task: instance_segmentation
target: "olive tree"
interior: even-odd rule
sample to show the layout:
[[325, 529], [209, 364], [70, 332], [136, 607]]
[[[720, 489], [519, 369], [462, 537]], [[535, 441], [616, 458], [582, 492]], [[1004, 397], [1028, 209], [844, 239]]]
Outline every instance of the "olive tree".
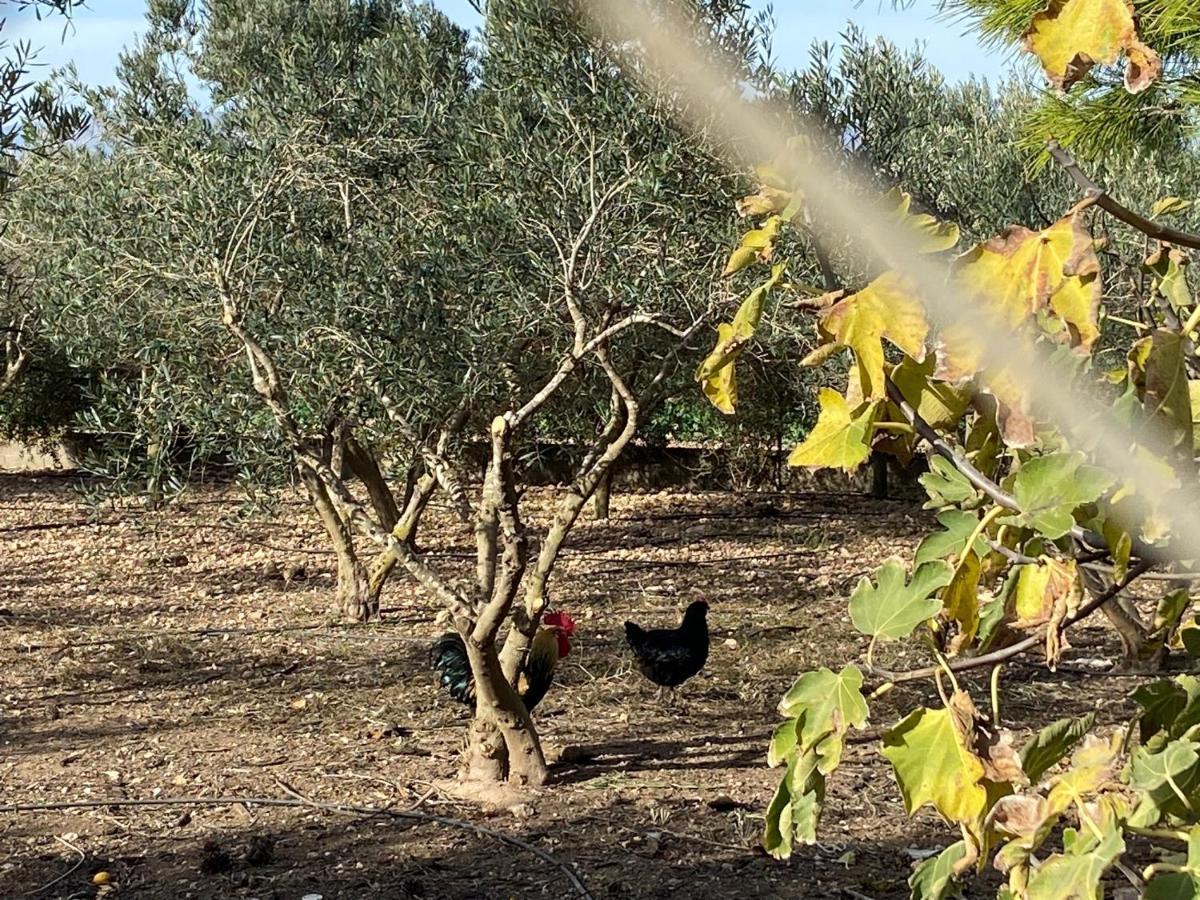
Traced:
[[[30, 153], [47, 153], [78, 136], [87, 127], [87, 116], [82, 107], [65, 102], [46, 85], [32, 83], [32, 66], [37, 57], [29, 41], [10, 41], [6, 35], [7, 20], [0, 20], [0, 236], [6, 231], [9, 215], [5, 202], [13, 186], [20, 159]], [[0, 329], [3, 333], [3, 367], [0, 371], [0, 431], [24, 433], [26, 419], [39, 417], [36, 412], [29, 416], [28, 404], [13, 403], [14, 388], [27, 372], [33, 359], [37, 330], [32, 311], [26, 299], [26, 285], [17, 266], [9, 259], [0, 257]], [[17, 14], [53, 14], [69, 16], [78, 0], [22, 0], [15, 4]]]
[[[650, 101], [622, 69], [622, 57], [583, 29], [575, 4], [493, 3], [479, 48], [431, 7], [398, 2], [362, 7], [326, 0], [296, 10], [280, 0], [214, 0], [202, 6], [155, 7], [147, 39], [126, 55], [117, 89], [90, 93], [102, 142], [54, 161], [30, 161], [28, 183], [62, 183], [63, 190], [23, 192], [21, 230], [8, 241], [42, 277], [37, 302], [61, 324], [72, 352], [112, 377], [96, 400], [97, 417], [131, 423], [144, 460], [179, 438], [225, 451], [247, 472], [294, 471], [327, 533], [338, 563], [337, 609], [354, 620], [373, 617], [389, 575], [399, 569], [447, 609], [468, 650], [479, 696], [465, 767], [467, 775], [485, 782], [540, 783], [547, 775], [537, 733], [513, 686], [547, 603], [556, 560], [581, 512], [662, 395], [705, 322], [720, 265], [718, 246], [736, 227], [718, 200], [733, 186], [706, 140], [676, 128], [672, 106]], [[522, 459], [542, 434], [579, 446], [572, 480], [557, 491], [551, 522], [538, 534], [521, 507]], [[441, 491], [477, 544], [475, 561], [461, 572], [431, 565], [413, 540], [423, 512]], [[744, 50], [751, 75], [759, 26], [739, 3], [696, 7], [716, 38]], [[175, 73], [186, 70], [207, 84], [215, 107], [202, 115]], [[475, 439], [487, 449], [482, 481], [473, 479], [464, 450]]]

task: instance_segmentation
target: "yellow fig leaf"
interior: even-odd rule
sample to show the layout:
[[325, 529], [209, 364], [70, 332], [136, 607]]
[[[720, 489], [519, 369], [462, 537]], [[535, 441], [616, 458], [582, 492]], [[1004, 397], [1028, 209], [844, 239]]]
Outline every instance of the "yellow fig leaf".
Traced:
[[[737, 402], [736, 371], [733, 357], [726, 363], [700, 379], [704, 394], [717, 409], [728, 416], [734, 414]], [[718, 327], [718, 349], [733, 344], [734, 327], [727, 323], [720, 323]]]
[[755, 174], [763, 186], [777, 190], [789, 190], [789, 185], [788, 180], [780, 169], [774, 165], [766, 164], [755, 165]]
[[959, 629], [951, 644], [950, 651], [956, 655], [971, 644], [978, 631], [980, 620], [979, 586], [981, 573], [981, 560], [972, 549], [965, 549], [953, 572], [952, 579], [942, 596], [945, 615], [958, 623]]
[[722, 278], [731, 275], [749, 266], [757, 260], [769, 261], [773, 255], [774, 247], [782, 221], [781, 217], [776, 215], [769, 218], [760, 228], [749, 231], [743, 237], [740, 245], [732, 254], [722, 274]]
[[722, 274], [723, 277], [733, 274], [746, 268], [754, 263], [759, 257], [759, 251], [752, 248], [740, 247], [732, 253]]
[[935, 253], [949, 250], [957, 244], [960, 238], [960, 232], [957, 224], [950, 222], [943, 222], [931, 215], [910, 213], [911, 195], [897, 188], [893, 188], [884, 198], [885, 204], [894, 207], [893, 216], [900, 225], [910, 230], [916, 238], [918, 252]]
[[1036, 426], [1032, 417], [1031, 400], [1022, 381], [1015, 379], [1010, 369], [1006, 368], [997, 371], [988, 371], [981, 387], [980, 397], [990, 395], [994, 400], [994, 416], [999, 435], [1004, 445], [1011, 448], [1030, 447], [1036, 440]]
[[[1160, 495], [1144, 496], [1137, 491], [1135, 483], [1127, 481], [1119, 484], [1108, 503], [1114, 518], [1128, 527], [1139, 526], [1133, 529], [1144, 542], [1155, 543], [1167, 537], [1171, 531], [1171, 524], [1162, 511], [1166, 498]], [[1146, 446], [1140, 444], [1133, 448], [1133, 456], [1139, 469], [1168, 485], [1168, 494], [1178, 490], [1182, 487], [1178, 471], [1165, 459], [1149, 450]]]
[[1192, 380], [1188, 382], [1191, 411], [1192, 429], [1194, 445], [1194, 449], [1200, 450], [1200, 380]]
[[745, 197], [737, 202], [736, 207], [738, 215], [744, 218], [778, 214], [788, 207], [792, 197], [791, 192], [768, 186], [763, 186], [756, 194]]
[[[955, 260], [956, 287], [975, 298], [991, 326], [1010, 331], [1039, 316], [1056, 324], [1051, 337], [1083, 352], [1089, 351], [1099, 334], [1098, 315], [1101, 290], [1099, 262], [1095, 252], [1093, 239], [1076, 215], [1072, 212], [1039, 233], [1020, 226], [1011, 226], [1000, 235], [976, 246]], [[977, 335], [969, 322], [945, 329], [940, 335], [938, 351], [938, 378], [953, 382], [967, 379], [981, 370], [985, 336]]]
[[1013, 610], [1016, 627], [1031, 627], [1048, 623], [1054, 616], [1056, 609], [1077, 604], [1080, 589], [1075, 560], [1060, 560], [1043, 557], [1038, 564], [1023, 565], [1018, 571], [1016, 587], [1013, 592]]
[[1047, 8], [1033, 18], [1024, 38], [1025, 48], [1038, 57], [1049, 80], [1056, 88], [1065, 91], [1086, 75], [1095, 64], [1109, 65], [1116, 62], [1123, 52], [1127, 58], [1125, 82], [1128, 91], [1135, 93], [1145, 89], [1159, 77], [1162, 65], [1158, 54], [1139, 39], [1134, 19], [1134, 7], [1131, 0], [1051, 0]]
[[1186, 271], [1191, 259], [1184, 251], [1161, 243], [1157, 250], [1145, 259], [1144, 268], [1155, 276], [1153, 286], [1177, 311], [1191, 306], [1192, 300], [1187, 284]]
[[1080, 806], [1116, 776], [1122, 745], [1123, 731], [1117, 730], [1106, 739], [1093, 734], [1087, 735], [1081, 747], [1073, 756], [1069, 770], [1050, 779], [1050, 790], [1047, 798], [1050, 809], [1057, 813], [1065, 810], [1072, 805]]
[[742, 302], [732, 322], [718, 324], [718, 340], [715, 348], [699, 366], [694, 377], [702, 386], [704, 393], [717, 409], [728, 415], [735, 413], [737, 398], [734, 364], [747, 343], [752, 339], [759, 325], [767, 297], [783, 276], [786, 266], [782, 263], [773, 267], [771, 277], [758, 287]]
[[968, 745], [965, 736], [955, 724], [952, 710], [922, 708], [914, 711], [883, 736], [883, 753], [891, 764], [909, 816], [925, 804], [931, 805], [948, 821], [969, 825], [979, 822], [988, 804], [988, 791], [981, 782], [985, 774], [984, 764]]
[[[920, 363], [905, 355], [900, 364], [891, 368], [890, 377], [904, 398], [924, 420], [936, 429], [942, 429], [961, 421], [971, 401], [970, 392], [950, 384], [934, 380], [935, 361], [931, 353]], [[879, 429], [890, 433], [877, 436], [873, 446], [873, 450], [894, 456], [907, 466], [915, 456], [918, 438], [907, 426], [907, 421], [899, 407], [889, 402], [880, 420]], [[893, 423], [890, 428], [883, 423]]]
[[1145, 261], [1145, 269], [1155, 275], [1155, 287], [1177, 309], [1182, 309], [1190, 306], [1192, 302], [1186, 279], [1186, 270], [1190, 263], [1190, 257], [1185, 251], [1167, 244], [1161, 244]]
[[1180, 463], [1188, 463], [1192, 456], [1194, 439], [1191, 388], [1187, 377], [1185, 340], [1178, 333], [1165, 330], [1156, 330], [1151, 335], [1136, 342], [1128, 353], [1130, 380], [1146, 414], [1157, 423], [1160, 433], [1167, 437]]
[[895, 273], [887, 272], [874, 280], [864, 289], [839, 301], [820, 313], [819, 332], [824, 339], [849, 347], [855, 355], [863, 395], [868, 399], [879, 399], [885, 396], [883, 340], [887, 340], [916, 361], [924, 360], [925, 342], [929, 328], [923, 305], [914, 295], [912, 282]]
[[794, 449], [788, 459], [788, 464], [795, 467], [855, 469], [868, 458], [874, 424], [880, 404], [871, 402], [852, 408], [843, 396], [830, 388], [821, 388], [819, 395], [820, 413], [816, 424], [805, 440]]
[[844, 348], [840, 344], [834, 343], [823, 343], [803, 358], [799, 364], [803, 367], [814, 367], [820, 365]]
[[946, 383], [934, 380], [935, 364], [932, 355], [919, 362], [906, 355], [903, 360], [892, 370], [891, 377], [905, 399], [927, 423], [938, 429], [959, 421], [969, 405], [971, 397], [969, 392]]

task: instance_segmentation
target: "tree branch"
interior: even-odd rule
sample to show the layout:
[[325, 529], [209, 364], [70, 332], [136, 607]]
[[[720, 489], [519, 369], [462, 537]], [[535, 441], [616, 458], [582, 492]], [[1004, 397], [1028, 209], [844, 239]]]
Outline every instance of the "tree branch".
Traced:
[[24, 319], [19, 324], [14, 322], [13, 326], [5, 329], [5, 367], [3, 375], [0, 379], [0, 394], [5, 393], [14, 387], [28, 366], [31, 359], [31, 354], [28, 348], [21, 339], [26, 330]]
[[[956, 672], [995, 665], [1024, 653], [1044, 643], [1048, 626], [1042, 626], [1033, 634], [1007, 647], [976, 657], [968, 657], [952, 660], [948, 664], [951, 670]], [[1063, 630], [1086, 618], [1119, 595], [1124, 589], [1152, 566], [1151, 562], [1143, 560], [1132, 566], [1121, 581], [1111, 586], [1078, 609], [1076, 613], [1065, 618], [1060, 628]], [[942, 671], [942, 666], [932, 666], [921, 669], [898, 672], [866, 665], [863, 670], [876, 677], [892, 683], [899, 683], [932, 677]]]
[[639, 324], [651, 324], [683, 340], [690, 336], [692, 330], [679, 330], [656, 315], [637, 313], [629, 316], [605, 328], [584, 344], [581, 349], [574, 349], [563, 358], [554, 374], [523, 406], [505, 416], [511, 426], [516, 428], [542, 407], [586, 356], [592, 353], [622, 331]]
[[1074, 158], [1055, 141], [1049, 141], [1048, 152], [1083, 191], [1086, 198], [1115, 218], [1129, 225], [1147, 236], [1176, 245], [1200, 250], [1200, 235], [1184, 232], [1161, 224], [1146, 218], [1119, 203], [1106, 193], [1105, 189], [1092, 180], [1080, 167]]
[[431, 448], [399, 410], [395, 403], [377, 383], [370, 381], [370, 386], [391, 422], [399, 427], [403, 435], [417, 451], [452, 501], [453, 508], [461, 521], [469, 522], [472, 513], [470, 501], [465, 487], [466, 479], [463, 474], [447, 455], [450, 441], [462, 428], [468, 418], [468, 410], [464, 404], [455, 411], [440, 432], [436, 445]]
[[286, 394], [274, 361], [262, 346], [242, 326], [241, 315], [222, 270], [218, 268], [215, 273], [223, 310], [223, 321], [227, 329], [243, 344], [248, 356], [254, 388], [272, 412], [298, 464], [312, 472], [341, 505], [349, 521], [362, 533], [384, 549], [393, 552], [413, 577], [443, 601], [456, 617], [473, 619], [471, 604], [411, 551], [411, 547], [375, 522], [347, 488], [343, 480], [320, 459], [307, 449], [298, 425], [287, 407]]
[[938, 435], [936, 431], [905, 398], [901, 390], [890, 377], [885, 377], [885, 384], [889, 399], [899, 408], [902, 414], [916, 432], [933, 450], [946, 459], [976, 488], [982, 492], [998, 505], [1013, 511], [1020, 512], [1020, 507], [1015, 498], [981, 472]]

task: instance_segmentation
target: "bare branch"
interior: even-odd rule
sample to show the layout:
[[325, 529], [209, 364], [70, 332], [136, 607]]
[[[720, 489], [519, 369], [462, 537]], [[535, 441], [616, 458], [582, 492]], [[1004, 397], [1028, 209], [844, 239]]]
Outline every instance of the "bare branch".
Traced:
[[463, 522], [469, 521], [471, 517], [471, 505], [465, 486], [466, 479], [458, 468], [447, 456], [450, 441], [466, 422], [468, 411], [465, 405], [456, 410], [440, 433], [436, 445], [431, 447], [399, 410], [395, 403], [376, 382], [370, 382], [370, 387], [383, 407], [388, 419], [399, 427], [403, 435], [417, 451], [451, 499], [456, 513]]
[[[506, 419], [497, 416], [492, 425], [492, 458], [489, 465], [480, 507], [487, 517], [480, 516], [481, 527], [477, 528], [479, 574], [488, 580], [488, 593], [480, 598], [482, 606], [472, 637], [478, 647], [491, 646], [509, 613], [525, 572], [527, 559], [525, 534], [518, 514], [518, 499], [509, 445], [510, 431]], [[502, 548], [503, 552], [497, 577], [496, 553]]]
[[242, 326], [240, 312], [233, 298], [222, 270], [218, 267], [215, 274], [223, 308], [223, 321], [226, 327], [243, 345], [247, 353], [255, 389], [271, 410], [292, 451], [298, 465], [316, 476], [341, 506], [349, 522], [362, 533], [384, 549], [393, 552], [413, 577], [446, 604], [453, 614], [461, 619], [471, 619], [472, 607], [461, 595], [414, 554], [410, 546], [376, 523], [350, 492], [341, 478], [322, 460], [307, 449], [298, 425], [286, 405], [286, 394], [274, 362], [268, 353]]
[[19, 346], [10, 357], [6, 354], [4, 375], [0, 380], [0, 394], [5, 393], [14, 387], [27, 368], [31, 358], [31, 354], [27, 347]]
[[[574, 325], [574, 346], [577, 353], [583, 356], [587, 322], [578, 301], [577, 289], [578, 269], [581, 256], [605, 210], [617, 196], [626, 190], [632, 182], [632, 178], [624, 178], [597, 199], [593, 186], [591, 212], [580, 228], [563, 262], [563, 280], [564, 298]], [[589, 157], [593, 170], [593, 184], [595, 149], [593, 145]]]
[[1055, 141], [1048, 143], [1049, 153], [1083, 191], [1086, 199], [1091, 201], [1114, 217], [1150, 237], [1169, 243], [1200, 250], [1200, 235], [1181, 231], [1148, 219], [1124, 206], [1108, 195], [1105, 189], [1092, 180], [1080, 167], [1074, 158]]
[[653, 325], [683, 340], [689, 338], [694, 329], [682, 330], [676, 328], [658, 316], [640, 313], [629, 316], [605, 328], [583, 345], [581, 350], [574, 349], [563, 358], [554, 374], [522, 407], [505, 415], [511, 427], [516, 428], [540, 409], [578, 366], [583, 358], [608, 342], [612, 337], [633, 326], [641, 324]]
[[906, 399], [898, 386], [889, 376], [885, 381], [889, 399], [897, 406], [916, 432], [933, 450], [946, 459], [975, 487], [986, 495], [998, 505], [1010, 510], [1020, 512], [1020, 507], [1015, 498], [981, 472], [938, 435], [935, 429], [925, 421]]

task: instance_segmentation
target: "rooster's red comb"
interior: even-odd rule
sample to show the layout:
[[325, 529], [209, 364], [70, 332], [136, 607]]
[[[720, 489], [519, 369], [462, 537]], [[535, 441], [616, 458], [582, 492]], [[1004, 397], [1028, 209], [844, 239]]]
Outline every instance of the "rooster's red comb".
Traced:
[[546, 613], [543, 618], [543, 622], [546, 627], [559, 629], [568, 636], [574, 635], [576, 626], [572, 617], [566, 612], [557, 611]]

